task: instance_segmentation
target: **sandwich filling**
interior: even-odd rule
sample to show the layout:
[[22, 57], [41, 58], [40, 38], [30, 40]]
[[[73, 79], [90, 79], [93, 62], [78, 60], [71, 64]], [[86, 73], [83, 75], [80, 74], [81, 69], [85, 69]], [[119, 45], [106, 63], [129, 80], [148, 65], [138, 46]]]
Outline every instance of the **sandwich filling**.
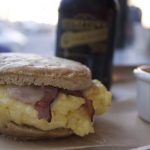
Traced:
[[4, 126], [9, 122], [13, 122], [19, 125], [25, 125], [29, 126], [34, 127], [40, 130], [47, 131], [52, 129], [63, 128], [71, 129], [75, 134], [82, 136], [89, 134], [94, 132], [93, 125], [93, 114], [99, 115], [103, 113], [107, 110], [111, 103], [111, 95], [101, 83], [97, 80], [93, 80], [91, 87], [85, 90], [81, 91], [73, 91], [52, 87], [46, 87], [24, 86], [4, 85], [0, 85], [0, 127]]

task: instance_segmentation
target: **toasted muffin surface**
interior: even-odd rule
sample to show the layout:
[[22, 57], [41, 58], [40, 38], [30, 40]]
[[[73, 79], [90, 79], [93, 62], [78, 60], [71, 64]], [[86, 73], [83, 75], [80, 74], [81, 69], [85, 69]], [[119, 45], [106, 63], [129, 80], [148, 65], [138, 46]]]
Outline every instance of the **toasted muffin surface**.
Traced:
[[31, 54], [9, 53], [1, 53], [0, 56], [0, 84], [4, 84], [23, 85], [28, 85], [47, 86], [51, 86], [72, 90], [80, 90], [88, 88], [91, 84], [91, 73], [89, 69], [85, 66], [77, 62], [60, 58], [56, 57], [51, 57], [47, 58], [40, 56]]
[[23, 125], [21, 126], [16, 124], [12, 122], [7, 123], [3, 128], [0, 128], [0, 132], [4, 134], [6, 134], [10, 136], [15, 136], [13, 137], [18, 138], [24, 140], [33, 140], [48, 139], [64, 137], [68, 136], [72, 134], [72, 131], [68, 129], [64, 129], [62, 128], [50, 130], [46, 132], [32, 127]]

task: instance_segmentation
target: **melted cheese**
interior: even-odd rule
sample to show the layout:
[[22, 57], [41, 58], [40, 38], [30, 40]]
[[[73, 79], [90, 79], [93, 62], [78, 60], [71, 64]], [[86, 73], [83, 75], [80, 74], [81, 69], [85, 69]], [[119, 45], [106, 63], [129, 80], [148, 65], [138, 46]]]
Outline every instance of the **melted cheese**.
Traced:
[[[12, 121], [19, 125], [23, 125], [24, 124], [35, 127], [42, 130], [48, 130], [58, 128], [67, 128], [72, 129], [74, 133], [78, 135], [83, 136], [90, 133], [93, 133], [94, 131], [90, 118], [87, 114], [85, 110], [82, 106], [85, 102], [86, 101], [82, 98], [74, 96], [68, 95], [62, 94], [64, 93], [59, 93], [58, 97], [56, 99], [53, 103], [51, 108], [52, 114], [52, 119], [50, 123], [43, 119], [38, 120], [38, 112], [34, 109], [32, 105], [26, 104], [22, 102], [15, 99], [13, 99], [7, 96], [6, 91], [6, 86], [0, 86], [0, 126], [4, 126], [7, 122]], [[96, 114], [100, 114], [107, 110], [108, 106], [110, 105], [111, 99], [111, 95], [99, 81], [94, 81], [93, 84], [90, 89], [84, 91], [84, 95], [89, 99], [93, 101], [93, 105], [96, 112]]]

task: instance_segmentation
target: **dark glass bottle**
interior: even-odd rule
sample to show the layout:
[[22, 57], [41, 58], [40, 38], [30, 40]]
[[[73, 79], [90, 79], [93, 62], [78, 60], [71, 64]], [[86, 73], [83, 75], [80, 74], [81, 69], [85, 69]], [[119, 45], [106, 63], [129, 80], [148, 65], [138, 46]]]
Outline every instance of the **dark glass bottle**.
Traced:
[[108, 89], [110, 87], [111, 81], [112, 60], [114, 47], [114, 37], [115, 33], [116, 21], [117, 9], [115, 0], [62, 0], [59, 9], [59, 16], [57, 28], [56, 56], [75, 60], [80, 62], [88, 66], [91, 70], [93, 75], [93, 79], [98, 79], [102, 81]]

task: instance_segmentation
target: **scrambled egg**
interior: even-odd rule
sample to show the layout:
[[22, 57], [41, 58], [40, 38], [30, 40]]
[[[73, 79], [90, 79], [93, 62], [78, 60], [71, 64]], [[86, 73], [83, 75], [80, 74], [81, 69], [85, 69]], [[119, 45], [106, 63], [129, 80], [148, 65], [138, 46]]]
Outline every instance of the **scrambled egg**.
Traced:
[[[34, 109], [32, 105], [26, 104], [22, 102], [15, 99], [13, 99], [7, 96], [6, 91], [6, 86], [1, 85], [0, 88], [0, 126], [5, 126], [6, 122], [12, 121], [19, 125], [23, 125], [24, 124], [35, 127], [42, 130], [48, 130], [58, 128], [67, 128], [72, 129], [73, 132], [78, 135], [83, 136], [94, 132], [93, 126], [90, 118], [87, 114], [85, 109], [81, 106], [85, 103], [85, 99], [84, 98], [68, 95], [63, 94], [65, 93], [59, 93], [58, 97], [56, 99], [53, 103], [51, 107], [52, 118], [51, 122], [47, 122], [46, 120], [42, 119], [38, 120], [38, 112]], [[111, 94], [106, 89], [99, 81], [95, 80], [90, 88], [84, 91], [83, 92], [84, 96], [89, 99], [92, 100], [94, 109], [96, 114], [101, 114], [106, 111], [108, 107], [111, 103]]]

